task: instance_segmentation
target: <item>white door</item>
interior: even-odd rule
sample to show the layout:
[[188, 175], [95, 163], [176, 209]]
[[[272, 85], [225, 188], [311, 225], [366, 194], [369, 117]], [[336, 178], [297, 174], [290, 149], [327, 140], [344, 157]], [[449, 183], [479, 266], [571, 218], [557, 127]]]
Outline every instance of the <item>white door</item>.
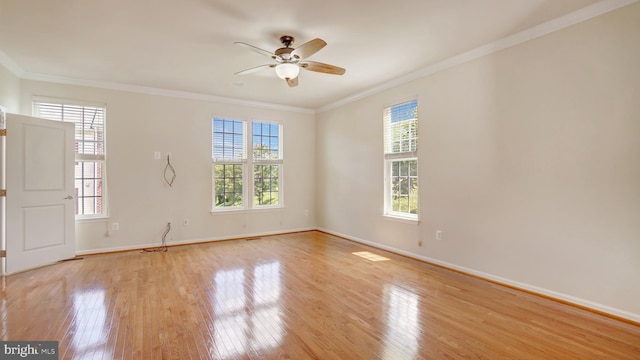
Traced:
[[13, 114], [7, 114], [6, 119], [7, 134], [6, 139], [6, 227], [7, 243], [6, 272], [12, 273], [75, 257], [75, 238], [74, 161], [74, 124], [48, 120]]

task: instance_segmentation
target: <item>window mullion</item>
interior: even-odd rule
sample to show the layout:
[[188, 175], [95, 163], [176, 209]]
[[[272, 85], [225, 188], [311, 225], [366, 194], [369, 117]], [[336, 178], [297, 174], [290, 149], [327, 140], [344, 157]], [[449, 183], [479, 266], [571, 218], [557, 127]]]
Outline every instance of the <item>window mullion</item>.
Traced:
[[[245, 206], [250, 209], [254, 207], [254, 183], [255, 173], [254, 175], [255, 167], [255, 161], [253, 151], [254, 150], [246, 151], [248, 161], [247, 162], [247, 170], [245, 179], [245, 198], [247, 202]], [[253, 149], [253, 122], [248, 123], [248, 128], [245, 134], [246, 144], [246, 149]]]

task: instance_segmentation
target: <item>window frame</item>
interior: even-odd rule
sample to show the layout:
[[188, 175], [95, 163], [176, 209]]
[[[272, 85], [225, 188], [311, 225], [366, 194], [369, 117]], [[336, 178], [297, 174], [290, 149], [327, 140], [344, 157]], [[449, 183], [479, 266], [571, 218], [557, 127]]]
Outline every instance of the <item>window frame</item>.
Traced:
[[[76, 122], [63, 119], [55, 119], [43, 116], [40, 110], [42, 104], [50, 104], [63, 107], [90, 108], [98, 108], [102, 110], [103, 117], [102, 144], [102, 155], [98, 154], [86, 154], [75, 151], [74, 160], [74, 189], [75, 183], [78, 179], [85, 179], [84, 174], [82, 178], [76, 178], [78, 163], [95, 163], [100, 164], [101, 168], [100, 172], [101, 188], [101, 213], [93, 214], [83, 214], [79, 213], [79, 203], [83, 197], [79, 197], [78, 194], [74, 194], [76, 205], [76, 212], [78, 212], [75, 216], [75, 220], [89, 220], [104, 219], [109, 217], [109, 208], [107, 178], [107, 127], [106, 123], [107, 113], [107, 107], [105, 103], [93, 102], [60, 98], [37, 96], [32, 97], [32, 115], [38, 117], [54, 121], [70, 122], [76, 124]], [[77, 138], [74, 133], [74, 140], [77, 144], [80, 142], [84, 144], [86, 140]]]
[[[383, 215], [387, 217], [413, 221], [419, 221], [420, 209], [419, 190], [419, 161], [418, 154], [419, 124], [418, 103], [417, 99], [413, 99], [385, 107], [383, 110], [383, 130], [384, 152], [384, 211]], [[416, 161], [415, 176], [407, 175], [408, 179], [415, 178], [416, 182], [416, 194], [415, 199], [416, 213], [411, 213], [411, 202], [408, 203], [409, 211], [407, 212], [394, 210], [393, 167], [396, 162]], [[410, 132], [408, 139], [394, 138], [393, 133], [393, 109], [411, 104], [415, 104], [415, 117], [411, 118], [401, 119], [394, 122], [402, 126], [406, 123], [409, 127]], [[402, 146], [402, 139], [406, 142], [408, 146]], [[394, 144], [401, 144], [394, 148]]]
[[[252, 161], [251, 178], [252, 179], [250, 188], [252, 208], [257, 209], [279, 208], [283, 207], [282, 177], [283, 161], [283, 125], [279, 123], [260, 121], [251, 121], [251, 132], [250, 141]], [[277, 166], [278, 172], [277, 181], [278, 183], [277, 188], [278, 204], [256, 204], [257, 196], [255, 183], [256, 177], [256, 166]], [[260, 158], [255, 156], [254, 137], [256, 137], [255, 130], [255, 124], [267, 125], [271, 127], [277, 126], [277, 138], [278, 142], [277, 153], [275, 157], [267, 158]], [[268, 135], [267, 138], [272, 138], [272, 135]]]
[[[211, 211], [222, 211], [245, 210], [247, 203], [247, 198], [245, 192], [247, 185], [247, 168], [248, 146], [246, 138], [249, 127], [247, 121], [228, 118], [220, 118], [214, 117], [211, 122], [212, 126], [211, 134], [212, 138], [212, 202]], [[240, 205], [224, 206], [216, 206], [216, 198], [218, 195], [216, 192], [216, 165], [231, 166], [240, 166], [242, 171], [242, 178], [241, 182], [242, 192], [242, 200]], [[223, 130], [222, 135], [223, 148], [222, 149], [222, 156], [216, 156], [216, 142], [215, 121], [217, 120], [233, 122], [234, 129], [232, 133], [226, 132]], [[235, 123], [240, 123], [242, 128], [242, 143], [240, 147], [232, 145], [229, 148], [224, 146], [225, 141], [224, 134], [231, 134], [232, 138], [237, 134], [235, 131]], [[226, 156], [227, 150], [231, 150], [231, 156]], [[231, 140], [232, 144], [236, 140]], [[236, 151], [240, 151], [239, 155]]]
[[[263, 210], [274, 209], [284, 208], [283, 183], [284, 154], [283, 147], [284, 140], [283, 135], [284, 127], [282, 123], [273, 121], [251, 120], [245, 120], [223, 117], [214, 116], [211, 121], [212, 151], [212, 183], [211, 187], [212, 193], [212, 198], [211, 213], [216, 213]], [[217, 195], [216, 188], [216, 165], [238, 165], [242, 167], [242, 200], [241, 204], [234, 206], [216, 206], [216, 199]], [[243, 149], [241, 158], [233, 159], [227, 159], [215, 156], [216, 147], [215, 142], [215, 124], [216, 120], [238, 121], [243, 123]], [[278, 166], [277, 188], [278, 204], [257, 204], [256, 199], [256, 187], [254, 182], [256, 179], [256, 167], [265, 165]], [[262, 159], [255, 156], [254, 151], [254, 127], [257, 124], [265, 124], [277, 126], [278, 130], [277, 141], [278, 139], [278, 151], [276, 158]]]

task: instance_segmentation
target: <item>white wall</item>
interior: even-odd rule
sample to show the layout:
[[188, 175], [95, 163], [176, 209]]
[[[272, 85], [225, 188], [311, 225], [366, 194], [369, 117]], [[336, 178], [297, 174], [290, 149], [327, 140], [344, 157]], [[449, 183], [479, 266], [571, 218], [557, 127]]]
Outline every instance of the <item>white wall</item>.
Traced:
[[[0, 65], [0, 103], [13, 112], [30, 114], [32, 96], [48, 96], [107, 103], [108, 182], [110, 219], [76, 224], [79, 253], [158, 245], [167, 220], [174, 223], [169, 242], [209, 240], [317, 228], [488, 277], [640, 321], [640, 136], [640, 70], [640, 4], [635, 4], [562, 30], [317, 115], [203, 101], [21, 80]], [[285, 208], [281, 210], [211, 215], [210, 130], [212, 116], [279, 122], [285, 124]], [[412, 98], [420, 100], [420, 225], [383, 218], [382, 108]], [[152, 159], [154, 151], [171, 152], [178, 175], [173, 189], [161, 180], [165, 161]], [[120, 222], [120, 230], [105, 236], [111, 222]], [[433, 239], [436, 228], [444, 231], [443, 241]], [[190, 226], [181, 225], [184, 218], [190, 219]]]
[[6, 108], [7, 112], [16, 113], [19, 111], [20, 83], [20, 79], [12, 73], [1, 64], [0, 65], [0, 105]]
[[[640, 4], [635, 4], [544, 36], [317, 115], [317, 164], [318, 182], [318, 228], [544, 293], [640, 321], [640, 127]], [[415, 97], [419, 100], [420, 133], [420, 225], [399, 222], [383, 218], [382, 108]], [[434, 240], [436, 229], [443, 230], [443, 241]]]
[[[106, 126], [108, 194], [110, 218], [104, 221], [81, 221], [76, 225], [77, 249], [79, 253], [142, 247], [151, 244], [159, 245], [167, 222], [172, 222], [172, 230], [167, 239], [170, 243], [220, 239], [250, 235], [292, 231], [315, 228], [315, 162], [314, 115], [309, 113], [284, 111], [144, 94], [22, 80], [22, 113], [30, 115], [32, 96], [45, 96], [105, 103], [107, 108]], [[282, 123], [284, 127], [284, 197], [285, 205], [283, 209], [211, 215], [211, 121], [213, 116]], [[172, 152], [172, 163], [178, 173], [173, 187], [169, 187], [162, 178], [166, 162], [163, 154]], [[105, 235], [112, 222], [119, 222], [120, 230], [111, 232], [110, 236]], [[154, 160], [154, 151], [162, 151], [163, 160]], [[189, 219], [189, 226], [183, 226], [183, 219]], [[305, 216], [305, 209], [310, 209], [309, 216]]]

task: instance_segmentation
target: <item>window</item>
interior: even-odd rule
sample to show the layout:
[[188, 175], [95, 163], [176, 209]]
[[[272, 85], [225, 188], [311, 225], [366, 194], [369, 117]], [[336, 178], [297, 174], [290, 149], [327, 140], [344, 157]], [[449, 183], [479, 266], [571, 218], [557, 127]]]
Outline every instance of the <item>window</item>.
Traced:
[[280, 132], [281, 126], [277, 124], [253, 122], [252, 140], [253, 148], [254, 185], [253, 189], [254, 197], [254, 205], [261, 206], [278, 205], [280, 196], [279, 185], [279, 178], [281, 163], [280, 139], [282, 138]]
[[70, 122], [75, 123], [75, 183], [76, 217], [81, 218], [102, 217], [107, 216], [105, 194], [106, 190], [105, 177], [106, 168], [105, 157], [105, 107], [67, 102], [68, 101], [39, 99], [33, 101], [33, 112], [35, 116], [52, 120]]
[[385, 214], [412, 219], [417, 219], [418, 213], [418, 114], [417, 100], [385, 108], [383, 116], [384, 120], [385, 178]]
[[[278, 207], [282, 206], [282, 190], [281, 178], [283, 158], [282, 153], [282, 125], [271, 123], [213, 118], [213, 149], [212, 153], [213, 169], [213, 210], [231, 210], [238, 209]], [[249, 147], [253, 151], [246, 151]]]
[[244, 170], [247, 158], [246, 145], [245, 147], [246, 122], [236, 120], [218, 119], [214, 119], [213, 128], [213, 155], [214, 199], [214, 208], [244, 208]]

